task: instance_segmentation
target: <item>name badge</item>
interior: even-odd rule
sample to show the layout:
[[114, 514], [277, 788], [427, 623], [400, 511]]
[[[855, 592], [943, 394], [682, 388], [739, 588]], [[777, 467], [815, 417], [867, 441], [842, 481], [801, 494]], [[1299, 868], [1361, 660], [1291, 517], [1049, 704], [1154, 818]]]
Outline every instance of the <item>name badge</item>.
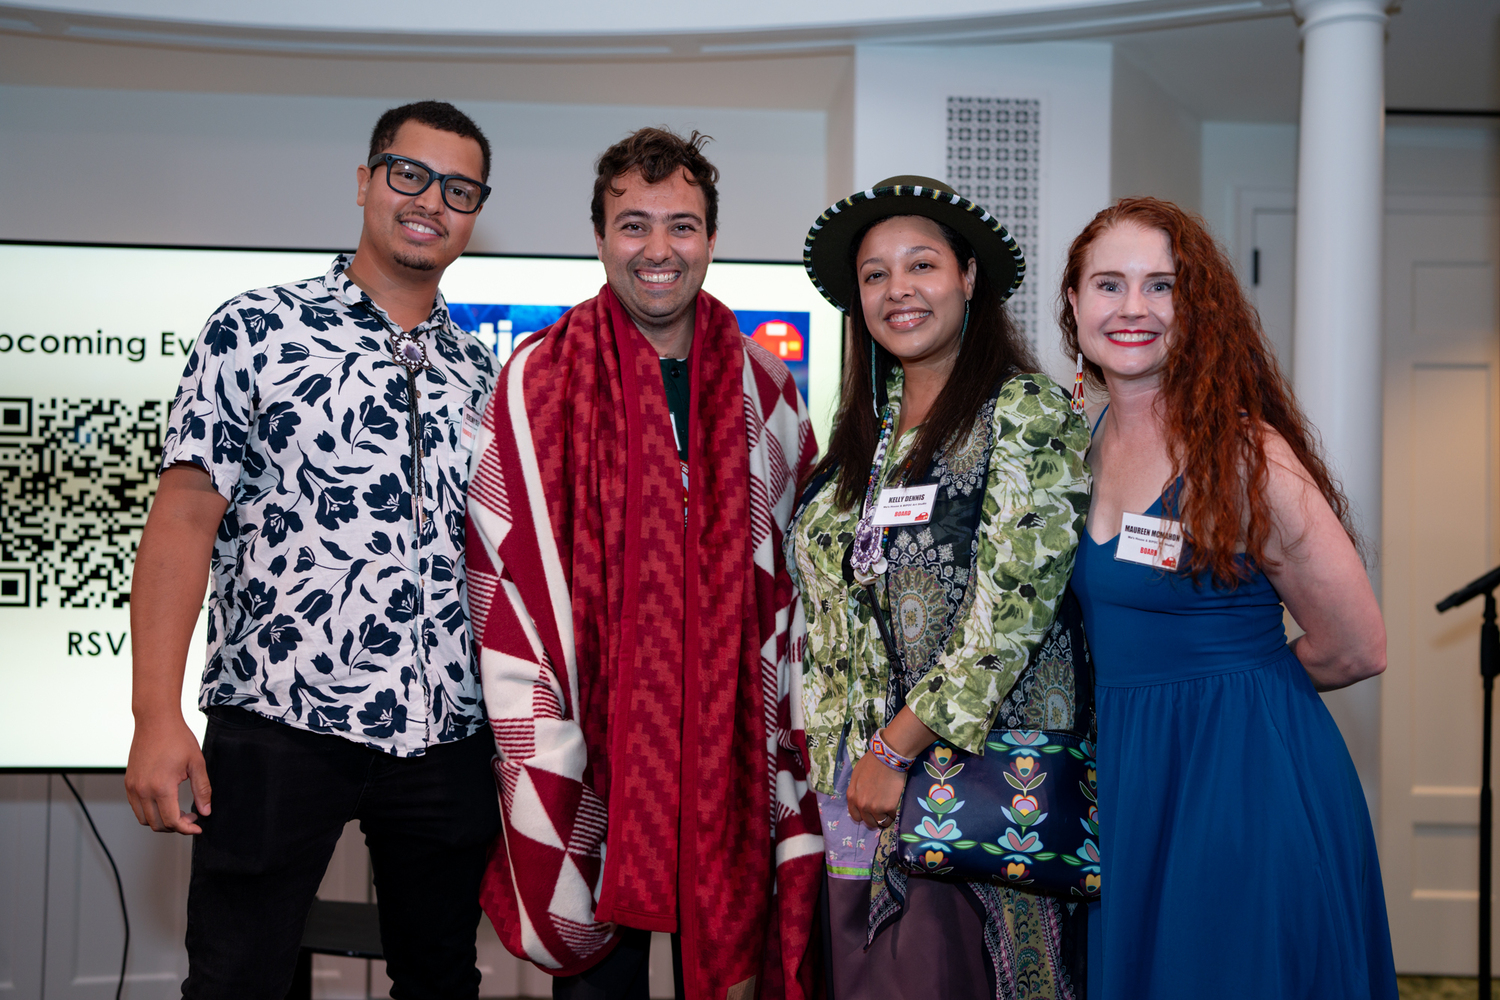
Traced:
[[897, 487], [881, 489], [873, 517], [873, 525], [884, 527], [926, 523], [930, 520], [939, 485], [935, 483], [923, 486]]
[[471, 452], [476, 442], [480, 426], [480, 416], [474, 408], [467, 405], [463, 407], [459, 437], [459, 447], [466, 452]]
[[1183, 542], [1181, 522], [1152, 515], [1124, 513], [1115, 556], [1117, 560], [1173, 570], [1178, 568]]

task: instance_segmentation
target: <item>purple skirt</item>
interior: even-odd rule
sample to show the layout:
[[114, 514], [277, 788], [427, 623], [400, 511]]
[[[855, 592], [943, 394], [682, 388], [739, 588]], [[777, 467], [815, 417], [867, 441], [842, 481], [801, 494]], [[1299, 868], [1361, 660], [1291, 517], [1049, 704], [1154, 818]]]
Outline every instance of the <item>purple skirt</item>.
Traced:
[[866, 952], [865, 947], [870, 898], [869, 882], [831, 876], [827, 879], [829, 968], [832, 1000], [990, 1000], [996, 995], [988, 971], [981, 920], [958, 885], [926, 879], [912, 878], [906, 908], [901, 917], [881, 931]]

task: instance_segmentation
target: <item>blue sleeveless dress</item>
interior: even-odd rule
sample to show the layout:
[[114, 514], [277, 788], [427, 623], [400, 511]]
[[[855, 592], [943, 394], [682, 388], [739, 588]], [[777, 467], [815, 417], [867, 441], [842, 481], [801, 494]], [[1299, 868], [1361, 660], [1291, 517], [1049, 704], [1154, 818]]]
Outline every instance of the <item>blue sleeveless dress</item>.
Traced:
[[[1280, 598], [1260, 571], [1232, 592], [1115, 558], [1116, 540], [1098, 544], [1084, 532], [1071, 583], [1081, 602], [1095, 667], [1103, 890], [1099, 919], [1091, 923], [1091, 1000], [1135, 1000], [1397, 998], [1397, 988], [1375, 840], [1359, 780], [1339, 730], [1285, 639]], [[1160, 498], [1148, 513], [1161, 514]]]

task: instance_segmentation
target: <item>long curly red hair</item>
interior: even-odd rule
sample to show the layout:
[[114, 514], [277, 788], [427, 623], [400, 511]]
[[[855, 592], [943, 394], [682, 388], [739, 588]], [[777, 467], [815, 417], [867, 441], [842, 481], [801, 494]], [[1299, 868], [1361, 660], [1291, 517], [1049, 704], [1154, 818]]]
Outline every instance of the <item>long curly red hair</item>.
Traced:
[[[1171, 338], [1159, 396], [1174, 478], [1181, 477], [1181, 489], [1169, 488], [1164, 501], [1174, 503], [1193, 551], [1184, 567], [1195, 576], [1209, 575], [1216, 586], [1233, 587], [1249, 577], [1254, 567], [1271, 565], [1264, 554], [1271, 530], [1265, 437], [1269, 429], [1281, 435], [1356, 544], [1346, 500], [1318, 452], [1313, 431], [1304, 416], [1228, 260], [1200, 220], [1171, 203], [1149, 197], [1123, 199], [1096, 215], [1071, 244], [1062, 281], [1059, 319], [1068, 356], [1079, 353], [1078, 324], [1067, 293], [1080, 288], [1090, 247], [1103, 233], [1125, 222], [1165, 232], [1177, 271], [1173, 294], [1175, 336]], [[1086, 382], [1095, 388], [1104, 389], [1103, 370], [1085, 357]]]

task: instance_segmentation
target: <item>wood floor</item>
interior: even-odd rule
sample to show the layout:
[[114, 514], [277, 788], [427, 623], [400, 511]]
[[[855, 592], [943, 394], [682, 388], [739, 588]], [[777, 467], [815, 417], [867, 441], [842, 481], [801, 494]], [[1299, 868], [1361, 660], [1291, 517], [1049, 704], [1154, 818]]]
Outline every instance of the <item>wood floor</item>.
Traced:
[[[1441, 977], [1433, 976], [1398, 976], [1398, 987], [1400, 1000], [1478, 1000], [1478, 983], [1476, 978]], [[1500, 998], [1500, 979], [1492, 980], [1492, 998]]]

